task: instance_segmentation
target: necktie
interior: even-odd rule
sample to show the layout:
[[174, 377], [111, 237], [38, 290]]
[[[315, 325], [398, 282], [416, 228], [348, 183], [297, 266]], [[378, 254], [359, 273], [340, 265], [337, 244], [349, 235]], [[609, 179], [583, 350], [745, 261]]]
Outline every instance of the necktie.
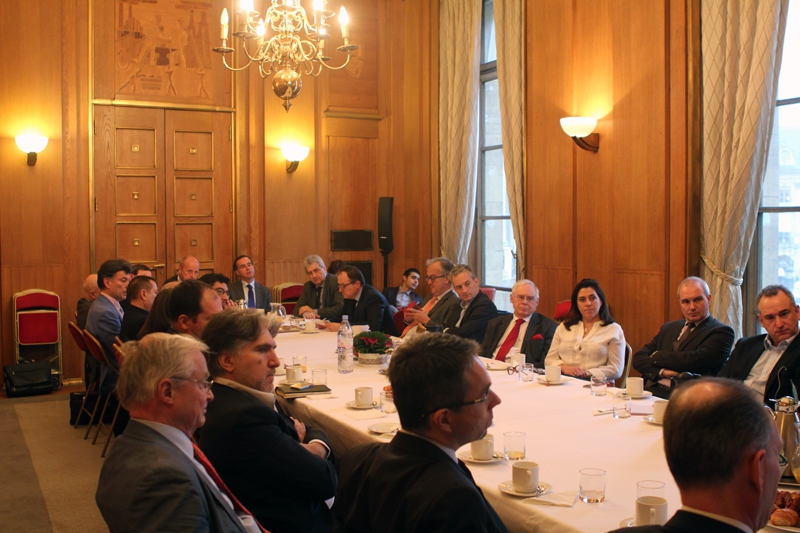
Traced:
[[507, 355], [516, 342], [519, 336], [521, 325], [525, 320], [521, 318], [518, 318], [515, 324], [509, 333], [509, 334], [501, 346], [495, 358], [500, 361], [504, 361]]
[[[439, 297], [435, 296], [421, 309], [425, 312], [429, 313], [435, 305]], [[418, 321], [414, 321], [406, 327], [402, 333], [401, 337], [403, 337], [410, 331], [418, 325]]]
[[[252, 517], [253, 515], [243, 506], [232, 492], [227, 487], [211, 463], [205, 455], [199, 448], [196, 443], [192, 442], [194, 457], [204, 468], [208, 474], [217, 486], [221, 493], [225, 494], [230, 500], [233, 505], [234, 511], [244, 513]], [[257, 520], [253, 517], [261, 531], [265, 533], [269, 533], [264, 527], [259, 524]]]
[[316, 297], [314, 309], [319, 309], [321, 306], [321, 299], [322, 287], [317, 287], [316, 290]]
[[687, 322], [684, 326], [677, 340], [673, 344], [673, 350], [678, 351], [681, 344], [696, 326], [695, 323]]
[[256, 307], [254, 295], [253, 288], [251, 285], [247, 285], [248, 293], [248, 308], [252, 309]]

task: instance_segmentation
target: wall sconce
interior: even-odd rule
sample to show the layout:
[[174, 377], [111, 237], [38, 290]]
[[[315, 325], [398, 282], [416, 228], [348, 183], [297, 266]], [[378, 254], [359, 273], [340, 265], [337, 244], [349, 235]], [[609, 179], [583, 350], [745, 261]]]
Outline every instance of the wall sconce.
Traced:
[[304, 160], [309, 155], [310, 148], [308, 147], [292, 144], [283, 144], [281, 148], [283, 156], [286, 160], [286, 167], [287, 173], [293, 173], [298, 167], [300, 162]]
[[37, 154], [43, 150], [47, 145], [49, 139], [44, 136], [30, 133], [21, 135], [15, 138], [17, 146], [28, 155], [27, 162], [27, 166], [35, 166], [37, 159]]
[[589, 117], [565, 117], [560, 120], [561, 126], [564, 132], [573, 139], [573, 140], [581, 149], [596, 153], [599, 149], [599, 134], [593, 132], [597, 124], [597, 119]]

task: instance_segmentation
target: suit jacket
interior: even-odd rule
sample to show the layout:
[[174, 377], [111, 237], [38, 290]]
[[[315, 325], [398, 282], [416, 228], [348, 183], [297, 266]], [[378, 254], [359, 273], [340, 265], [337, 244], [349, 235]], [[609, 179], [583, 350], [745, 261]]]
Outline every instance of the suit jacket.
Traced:
[[[549, 351], [558, 324], [549, 318], [534, 312], [529, 321], [526, 330], [520, 333], [524, 338], [520, 351], [525, 354], [525, 363], [532, 363], [538, 368], [544, 367], [544, 359]], [[513, 313], [497, 317], [489, 322], [480, 352], [483, 357], [491, 358], [509, 324], [514, 318]], [[542, 335], [541, 339], [532, 340], [535, 335]]]
[[[215, 399], [208, 404], [205, 424], [199, 431], [199, 446], [210, 460], [228, 487], [265, 528], [273, 533], [330, 531], [332, 519], [325, 500], [334, 496], [337, 484], [337, 475], [332, 462], [311, 454], [300, 443], [292, 421], [249, 394], [215, 382], [212, 388]], [[327, 438], [318, 430], [308, 427], [306, 441]]]
[[192, 461], [171, 442], [156, 431], [132, 419], [121, 437], [115, 442], [103, 464], [95, 497], [97, 505], [111, 531], [115, 533], [173, 532], [200, 531], [215, 533], [245, 533], [240, 520], [221, 498], [217, 489], [211, 486]]
[[149, 312], [137, 306], [129, 305], [122, 320], [120, 333], [119, 335], [122, 340], [137, 340], [139, 332], [144, 324], [149, 314]]
[[657, 525], [639, 526], [631, 528], [623, 528], [609, 533], [695, 533], [699, 532], [708, 533], [742, 533], [742, 530], [728, 524], [700, 515], [687, 511], [679, 510], [673, 516], [665, 525], [661, 526]]
[[[632, 365], [644, 377], [652, 381], [658, 381], [660, 369], [664, 368], [680, 372], [689, 372], [702, 375], [717, 376], [727, 360], [733, 345], [734, 331], [729, 327], [710, 316], [685, 336], [676, 351], [673, 346], [686, 322], [685, 320], [677, 320], [663, 325], [658, 333], [653, 339], [634, 355]], [[656, 355], [650, 356], [657, 351]]]
[[369, 325], [370, 331], [379, 331], [389, 335], [398, 335], [394, 321], [387, 301], [385, 297], [373, 287], [369, 285], [364, 285], [360, 298], [356, 306], [356, 299], [345, 299], [344, 304], [343, 315], [347, 315], [351, 325]]
[[77, 303], [76, 324], [80, 329], [85, 329], [86, 325], [86, 321], [88, 313], [93, 301], [89, 300], [85, 298], [80, 298]]
[[[271, 302], [271, 291], [266, 287], [254, 281], [255, 296], [257, 308], [269, 311]], [[247, 298], [244, 293], [244, 289], [240, 280], [230, 282], [229, 288], [230, 298], [234, 301], [242, 299], [247, 303]]]
[[[121, 329], [122, 317], [109, 299], [101, 293], [94, 301], [87, 316], [86, 329], [98, 339], [112, 363], [118, 371], [112, 346]], [[113, 390], [116, 384], [117, 377], [115, 372], [110, 372], [105, 363], [102, 363], [100, 372], [101, 388], [104, 393]]]
[[[338, 281], [336, 276], [332, 274], [327, 274], [323, 284], [319, 307], [317, 311], [321, 318], [336, 322], [341, 321], [342, 312], [344, 305], [344, 299], [338, 288]], [[303, 286], [302, 292], [296, 304], [295, 309], [299, 310], [302, 306], [308, 306], [315, 309], [316, 293], [316, 287], [311, 281], [307, 281]]]
[[444, 323], [448, 333], [474, 340], [479, 343], [483, 342], [489, 321], [498, 316], [498, 312], [496, 306], [487, 295], [479, 291], [465, 311], [459, 327], [455, 327], [460, 318], [462, 309], [459, 301], [459, 305], [454, 305], [448, 308]]
[[394, 533], [440, 531], [475, 532], [507, 532], [506, 527], [477, 486], [465, 465], [459, 460], [457, 464], [442, 450], [428, 441], [402, 431], [388, 444], [371, 443], [354, 446], [342, 458], [340, 468], [340, 483], [333, 510], [335, 522], [334, 531], [347, 532], [371, 532]]
[[[792, 396], [792, 382], [800, 391], [800, 335], [798, 335], [781, 356], [770, 371], [765, 390], [764, 402], [770, 404], [770, 400], [786, 396]], [[764, 343], [767, 335], [764, 334], [743, 338], [738, 341], [727, 363], [718, 376], [744, 381], [748, 376], [752, 368], [765, 350]]]
[[[396, 307], [397, 303], [397, 298], [399, 291], [399, 286], [395, 286], [393, 287], [385, 287], [382, 292], [389, 304]], [[423, 297], [412, 291], [411, 291], [409, 295], [411, 297], [412, 301], [419, 305]]]
[[[451, 289], [439, 299], [428, 314], [430, 321], [425, 326], [428, 328], [432, 326], [439, 326], [444, 329], [445, 320], [450, 307], [460, 305], [460, 299]], [[424, 298], [420, 304], [420, 307], [423, 307], [432, 299], [433, 295], [429, 294]]]

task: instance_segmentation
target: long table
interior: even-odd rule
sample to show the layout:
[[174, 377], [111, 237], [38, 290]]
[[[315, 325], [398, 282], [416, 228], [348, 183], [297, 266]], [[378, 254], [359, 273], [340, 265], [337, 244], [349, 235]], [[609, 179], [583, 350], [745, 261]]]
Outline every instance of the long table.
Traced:
[[[554, 492], [578, 491], [580, 468], [601, 468], [606, 470], [606, 501], [598, 504], [586, 504], [578, 500], [572, 507], [548, 506], [503, 494], [497, 485], [511, 479], [511, 462], [503, 460], [492, 464], [468, 464], [475, 480], [509, 529], [515, 532], [605, 532], [619, 527], [622, 520], [633, 516], [637, 481], [651, 479], [665, 482], [670, 515], [680, 508], [679, 492], [668, 469], [663, 449], [662, 428], [646, 422], [643, 415], [618, 420], [609, 415], [592, 416], [592, 410], [611, 408], [611, 395], [593, 397], [583, 381], [566, 378], [567, 382], [559, 386], [519, 382], [517, 375], [509, 376], [506, 371], [490, 372], [494, 390], [503, 402], [494, 409], [494, 423], [488, 432], [494, 435], [496, 448], [502, 452], [504, 431], [522, 431], [526, 433], [526, 459], [540, 463], [540, 480], [552, 484]], [[371, 386], [376, 400], [388, 380], [376, 367], [356, 364], [352, 374], [338, 374], [336, 362], [336, 334], [322, 331], [316, 334], [280, 333], [276, 338], [278, 355], [291, 365], [293, 355], [305, 355], [308, 359], [307, 380], [314, 368], [326, 368], [328, 384], [338, 398], [281, 400], [282, 405], [292, 416], [326, 431], [336, 454], [340, 456], [350, 447], [359, 443], [388, 440], [368, 431], [368, 426], [377, 422], [400, 422], [396, 413], [377, 420], [355, 420], [347, 416], [346, 402], [354, 399], [354, 387]], [[647, 410], [653, 399], [633, 400], [640, 410]]]

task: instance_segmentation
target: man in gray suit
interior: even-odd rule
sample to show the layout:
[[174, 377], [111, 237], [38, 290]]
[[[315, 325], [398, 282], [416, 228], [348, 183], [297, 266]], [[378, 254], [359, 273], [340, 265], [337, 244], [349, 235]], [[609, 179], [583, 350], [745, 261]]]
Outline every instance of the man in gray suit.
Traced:
[[316, 317], [340, 323], [344, 304], [343, 295], [339, 292], [337, 277], [327, 272], [324, 261], [317, 255], [310, 255], [304, 259], [304, 268], [309, 280], [304, 284], [302, 292], [296, 304], [294, 315], [303, 316], [313, 313]]
[[204, 424], [207, 403], [213, 399], [210, 387], [209, 375], [203, 353], [207, 348], [202, 342], [187, 336], [154, 333], [137, 342], [126, 343], [123, 347], [126, 357], [117, 388], [120, 401], [130, 413], [131, 419], [124, 433], [113, 446], [103, 465], [95, 497], [97, 505], [110, 530], [115, 533], [196, 531], [228, 533], [259, 532], [258, 524], [246, 510], [235, 512], [232, 501], [214, 481], [215, 473], [205, 457], [196, 453], [190, 437]]
[[240, 279], [238, 282], [232, 282], [229, 287], [230, 297], [233, 301], [244, 300], [247, 304], [249, 308], [255, 308], [269, 310], [271, 302], [271, 294], [269, 289], [255, 281], [255, 270], [251, 259], [245, 255], [240, 255], [234, 261], [233, 266], [234, 270]]

